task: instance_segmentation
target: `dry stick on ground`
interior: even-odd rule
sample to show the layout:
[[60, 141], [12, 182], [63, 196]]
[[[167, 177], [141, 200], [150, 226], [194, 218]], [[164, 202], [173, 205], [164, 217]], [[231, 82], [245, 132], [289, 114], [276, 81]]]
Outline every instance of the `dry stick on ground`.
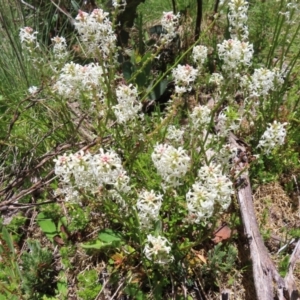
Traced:
[[[26, 178], [31, 175], [44, 165], [44, 164], [68, 149], [75, 146], [81, 146], [84, 144], [80, 143], [75, 143], [77, 144], [64, 144], [59, 146], [45, 154], [41, 157], [39, 163], [31, 168], [26, 167], [25, 171], [24, 169], [19, 171], [20, 174], [22, 170], [22, 177], [15, 176], [17, 177], [11, 181], [10, 182], [9, 176], [11, 175], [3, 176], [3, 182], [7, 181], [9, 182], [4, 188], [0, 190], [0, 197], [4, 197], [5, 200], [5, 195], [9, 193], [9, 191], [17, 188], [22, 184], [25, 179]], [[4, 205], [2, 200], [0, 205]], [[32, 185], [36, 187], [36, 184]], [[1, 186], [2, 182], [0, 182]]]
[[286, 288], [289, 292], [291, 291], [290, 295], [289, 295], [291, 300], [298, 299], [300, 298], [298, 292], [295, 288], [295, 283], [293, 275], [293, 270], [294, 272], [295, 265], [300, 258], [300, 241], [299, 239], [290, 258], [288, 270], [288, 272], [284, 279]]
[[[40, 158], [39, 163], [28, 170], [26, 170], [21, 178], [16, 178], [0, 191], [0, 198], [6, 199], [8, 200], [0, 201], [0, 211], [6, 210], [14, 207], [13, 206], [9, 207], [9, 205], [16, 205], [16, 202], [25, 196], [33, 193], [37, 190], [43, 187], [48, 185], [53, 179], [54, 170], [51, 170], [50, 172], [27, 189], [22, 189], [20, 192], [18, 189], [22, 184], [26, 178], [27, 178], [35, 172], [40, 169], [47, 163], [53, 160], [53, 158], [74, 147], [80, 147], [79, 150], [85, 151], [90, 148], [101, 142], [106, 143], [110, 141], [110, 137], [97, 138], [88, 144], [85, 142], [81, 142], [74, 144], [63, 144], [59, 146], [45, 154]], [[9, 193], [15, 189], [18, 191], [13, 194]], [[4, 176], [3, 181], [10, 180]], [[2, 183], [0, 181], [0, 186]], [[5, 196], [8, 195], [8, 197]]]
[[272, 300], [276, 299], [283, 300], [295, 300], [299, 299], [292, 273], [296, 262], [300, 257], [300, 242], [298, 242], [290, 259], [289, 266], [289, 271], [287, 275], [284, 279], [280, 276], [271, 258], [260, 234], [253, 203], [252, 192], [248, 172], [245, 171], [247, 162], [245, 160], [246, 150], [243, 144], [239, 143], [239, 139], [231, 133], [229, 140], [231, 147], [237, 148], [240, 157], [244, 157], [242, 161], [237, 157], [235, 162], [237, 170], [242, 172], [239, 181], [240, 186], [237, 192], [238, 199], [245, 232], [248, 239], [253, 267], [253, 274], [257, 300]]

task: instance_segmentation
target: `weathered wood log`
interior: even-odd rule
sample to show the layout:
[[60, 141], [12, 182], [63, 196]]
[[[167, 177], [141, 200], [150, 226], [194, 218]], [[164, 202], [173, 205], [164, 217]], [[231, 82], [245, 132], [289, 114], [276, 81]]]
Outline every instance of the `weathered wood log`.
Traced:
[[229, 140], [230, 146], [238, 149], [239, 156], [244, 158], [242, 160], [237, 157], [235, 161], [236, 169], [237, 172], [241, 172], [238, 181], [239, 186], [237, 190], [237, 195], [242, 219], [246, 236], [248, 240], [252, 262], [253, 274], [257, 300], [272, 300], [276, 299], [283, 300], [295, 300], [300, 298], [294, 282], [293, 273], [296, 261], [300, 258], [300, 243], [299, 240], [290, 259], [289, 266], [289, 270], [287, 276], [283, 279], [280, 275], [270, 256], [259, 231], [259, 228], [255, 214], [253, 202], [252, 191], [245, 158], [247, 158], [246, 149], [236, 136], [230, 133]]
[[294, 300], [300, 299], [299, 291], [297, 291], [295, 281], [293, 275], [294, 268], [297, 261], [300, 260], [300, 241], [299, 239], [290, 258], [288, 270], [288, 272], [284, 279], [286, 290], [287, 295], [287, 299]]

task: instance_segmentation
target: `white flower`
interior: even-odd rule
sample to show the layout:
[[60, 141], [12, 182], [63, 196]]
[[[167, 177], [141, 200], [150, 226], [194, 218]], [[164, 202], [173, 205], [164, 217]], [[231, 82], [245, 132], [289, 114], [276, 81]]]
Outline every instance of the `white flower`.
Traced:
[[208, 50], [206, 46], [198, 45], [194, 47], [192, 53], [192, 57], [195, 63], [198, 63], [198, 65], [203, 65], [207, 57]]
[[109, 191], [116, 199], [115, 195], [122, 193], [127, 193], [130, 191], [129, 178], [122, 165], [121, 159], [119, 157], [113, 150], [105, 152], [101, 147], [98, 153], [93, 155], [87, 152], [80, 151], [74, 154], [65, 154], [54, 160], [55, 164], [55, 174], [60, 178], [62, 186], [63, 186], [61, 190], [67, 195], [75, 194], [72, 192], [78, 189], [82, 189], [93, 194], [97, 193], [101, 188], [105, 188], [107, 185], [110, 186]]
[[108, 17], [109, 13], [105, 12], [101, 9], [94, 9], [91, 14], [80, 11], [75, 20], [75, 28], [78, 32], [80, 36], [80, 40], [84, 45], [88, 54], [92, 55], [96, 55], [100, 54], [103, 60], [107, 60], [110, 54], [116, 52], [116, 36], [113, 30], [112, 25]]
[[34, 86], [32, 86], [28, 88], [28, 92], [33, 95], [33, 94], [37, 93], [38, 89], [38, 87]]
[[154, 151], [151, 156], [153, 162], [158, 172], [162, 177], [166, 184], [171, 186], [175, 186], [180, 185], [179, 180], [186, 174], [190, 167], [190, 159], [185, 150], [181, 146], [177, 149], [170, 145], [166, 144], [157, 144], [154, 149]]
[[279, 69], [275, 68], [273, 70], [269, 70], [265, 68], [261, 68], [259, 69], [255, 69], [253, 75], [252, 75], [249, 80], [246, 76], [242, 77], [241, 81], [241, 85], [247, 88], [251, 97], [255, 97], [264, 96], [268, 95], [270, 91], [274, 91], [277, 87], [280, 87], [283, 83], [284, 82], [282, 73]]
[[117, 9], [125, 9], [125, 8], [127, 4], [126, 0], [112, 0], [112, 5], [115, 9], [119, 8]]
[[236, 71], [239, 67], [246, 66], [250, 66], [254, 50], [253, 49], [253, 45], [246, 42], [242, 42], [236, 39], [231, 39], [229, 40], [224, 40], [222, 44], [217, 44], [219, 58], [223, 60], [223, 64], [222, 69], [225, 71], [229, 71], [229, 75], [232, 75], [233, 71]]
[[235, 147], [233, 147], [228, 144], [223, 144], [221, 148], [217, 150], [217, 154], [215, 150], [214, 153], [214, 161], [221, 165], [222, 165], [223, 170], [226, 170], [227, 172], [232, 169], [233, 165], [232, 164], [233, 160], [237, 155], [238, 149]]
[[274, 120], [273, 124], [268, 124], [269, 127], [267, 129], [264, 133], [259, 142], [258, 147], [262, 148], [265, 152], [268, 155], [275, 147], [280, 146], [284, 144], [286, 135], [286, 131], [285, 127], [288, 123], [280, 123]]
[[202, 185], [202, 183], [201, 182], [197, 182], [192, 185], [192, 189], [190, 189], [186, 195], [187, 207], [190, 216], [193, 216], [193, 221], [198, 224], [201, 220], [205, 222], [208, 218], [212, 216], [214, 209], [214, 204], [216, 195], [212, 192], [208, 190], [206, 186]]
[[136, 87], [135, 87], [131, 84], [128, 86], [122, 84], [117, 88], [116, 93], [118, 104], [112, 107], [116, 116], [118, 124], [119, 123], [125, 123], [136, 118], [138, 116], [138, 112], [141, 110], [142, 106], [141, 102], [138, 99], [138, 92]]
[[159, 211], [161, 207], [162, 201], [162, 197], [164, 197], [160, 194], [156, 194], [153, 190], [149, 191], [145, 190], [141, 192], [140, 192], [138, 196], [137, 204], [136, 205], [140, 222], [141, 227], [144, 228], [148, 229], [151, 225], [154, 222], [158, 220], [159, 215]]
[[118, 168], [116, 172], [114, 172], [115, 178], [116, 178], [113, 184], [116, 191], [123, 193], [128, 193], [130, 190], [130, 184], [129, 186], [130, 179], [127, 173], [122, 167]]
[[209, 124], [211, 120], [211, 109], [206, 106], [199, 105], [194, 107], [192, 112], [190, 115], [192, 127], [196, 129], [203, 126], [209, 125]]
[[87, 65], [83, 66], [82, 66], [73, 62], [65, 64], [62, 69], [58, 79], [53, 88], [58, 94], [66, 98], [80, 98], [84, 93], [87, 98], [92, 98], [96, 96], [101, 99], [102, 95], [103, 79], [104, 73], [103, 68], [96, 63], [91, 63]]
[[101, 184], [116, 184], [120, 174], [119, 175], [120, 170], [123, 170], [122, 163], [121, 159], [120, 158], [113, 150], [105, 152], [104, 149], [100, 148], [99, 151], [100, 153], [93, 155], [93, 157], [91, 165], [92, 168], [96, 178], [100, 185]]
[[54, 160], [56, 162], [55, 169], [55, 174], [59, 176], [63, 183], [70, 186], [73, 182], [79, 188], [91, 188], [94, 184], [93, 174], [90, 170], [89, 165], [89, 160], [91, 156], [87, 151], [86, 155], [83, 151], [81, 151], [74, 154], [59, 156], [58, 159]]
[[54, 191], [54, 195], [57, 197], [64, 197], [64, 199], [66, 202], [79, 203], [81, 199], [81, 195], [78, 190], [74, 189], [74, 187], [72, 186], [64, 186], [64, 188], [62, 189], [58, 188], [58, 189]]
[[202, 166], [198, 172], [198, 176], [201, 182], [205, 184], [209, 187], [211, 191], [213, 190], [216, 194], [216, 198], [215, 200], [217, 201], [223, 206], [222, 202], [228, 203], [228, 199], [225, 198], [230, 198], [230, 197], [233, 192], [232, 186], [232, 182], [226, 176], [222, 174], [222, 167], [223, 166], [212, 163], [210, 165], [206, 165]]
[[220, 87], [222, 84], [224, 80], [224, 78], [221, 74], [217, 73], [212, 73], [210, 79], [209, 78], [209, 83], [215, 84], [218, 87]]
[[54, 171], [56, 175], [60, 176], [65, 181], [69, 181], [69, 174], [70, 168], [68, 164], [70, 160], [70, 156], [66, 156], [68, 155], [65, 153], [61, 156], [58, 156], [58, 158], [53, 160], [55, 163], [55, 167]]
[[169, 127], [168, 125], [166, 137], [168, 140], [172, 140], [176, 142], [180, 142], [182, 140], [184, 132], [184, 130], [177, 129], [174, 125], [170, 125]]
[[64, 37], [55, 36], [57, 37], [52, 38], [51, 41], [52, 41], [54, 45], [53, 46], [53, 51], [55, 58], [59, 59], [60, 60], [64, 59], [68, 56], [66, 40]]
[[247, 25], [246, 24], [248, 19], [247, 14], [249, 3], [245, 0], [230, 0], [228, 4], [229, 8], [228, 18], [229, 22], [229, 30], [231, 34], [231, 38], [240, 38], [244, 40], [248, 39], [248, 34], [249, 34]]
[[174, 256], [170, 255], [171, 247], [169, 242], [165, 237], [159, 236], [155, 237], [150, 234], [147, 237], [147, 243], [144, 249], [145, 257], [146, 255], [147, 259], [151, 260], [155, 263], [162, 264], [166, 264], [174, 260]]
[[175, 93], [180, 95], [181, 94], [185, 93], [187, 90], [187, 88], [183, 86], [181, 86], [175, 85]]
[[211, 217], [214, 212], [216, 203], [224, 210], [228, 208], [231, 202], [231, 196], [233, 192], [232, 183], [226, 176], [222, 174], [221, 167], [222, 166], [211, 163], [210, 165], [206, 165], [202, 166], [198, 172], [198, 180], [193, 184], [191, 188], [186, 195], [187, 207], [190, 216], [194, 223], [207, 222], [207, 219]]
[[299, 17], [300, 5], [299, 1], [295, 0], [289, 0], [291, 1], [286, 1], [287, 3], [286, 7], [282, 7], [283, 11], [278, 12], [286, 18], [285, 23], [293, 25], [294, 24], [298, 24], [299, 22]]
[[180, 63], [177, 67], [172, 70], [172, 74], [174, 78], [176, 86], [179, 86], [180, 90], [185, 92], [187, 91], [191, 91], [192, 87], [191, 85], [195, 80], [198, 74], [198, 70], [189, 65], [180, 65]]
[[39, 47], [39, 45], [37, 41], [37, 36], [38, 32], [33, 30], [31, 27], [25, 27], [20, 29], [20, 33], [19, 34], [20, 38], [23, 48], [27, 49], [30, 53], [34, 51], [35, 49]]
[[236, 114], [237, 113], [232, 112], [229, 107], [227, 107], [220, 112], [218, 116], [217, 123], [218, 135], [222, 137], [227, 137], [229, 132], [235, 132], [239, 129], [241, 121], [241, 117], [240, 119]]
[[167, 43], [172, 41], [176, 36], [176, 32], [179, 22], [180, 14], [174, 15], [175, 14], [171, 11], [169, 12], [163, 12], [163, 16], [161, 20], [161, 24], [163, 29], [166, 33], [162, 33], [161, 35], [162, 41], [166, 42]]

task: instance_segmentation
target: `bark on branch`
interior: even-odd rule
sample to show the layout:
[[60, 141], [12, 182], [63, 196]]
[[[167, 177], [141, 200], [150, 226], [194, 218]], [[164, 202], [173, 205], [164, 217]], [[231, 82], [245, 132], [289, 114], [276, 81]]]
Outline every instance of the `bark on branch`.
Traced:
[[229, 141], [232, 147], [239, 149], [238, 152], [243, 159], [242, 161], [237, 157], [235, 162], [237, 171], [242, 172], [239, 179], [239, 187], [237, 193], [245, 234], [248, 239], [253, 270], [254, 283], [255, 285], [257, 300], [272, 300], [276, 299], [283, 300], [294, 300], [299, 299], [299, 295], [295, 283], [293, 276], [293, 271], [297, 260], [300, 259], [300, 242], [299, 240], [290, 259], [288, 273], [285, 278], [281, 277], [272, 260], [260, 234], [253, 203], [252, 192], [245, 159], [246, 155], [246, 151], [245, 146], [241, 143], [237, 137], [231, 134], [229, 138]]

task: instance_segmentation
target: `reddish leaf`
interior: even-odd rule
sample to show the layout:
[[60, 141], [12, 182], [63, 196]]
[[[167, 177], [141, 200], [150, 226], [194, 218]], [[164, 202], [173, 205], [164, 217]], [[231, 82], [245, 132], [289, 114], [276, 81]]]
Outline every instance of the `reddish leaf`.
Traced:
[[64, 245], [65, 244], [62, 238], [58, 235], [57, 235], [53, 237], [53, 239], [56, 243], [60, 245]]
[[69, 233], [64, 225], [61, 225], [60, 227], [60, 231], [66, 235], [67, 239], [69, 239]]
[[228, 226], [227, 224], [223, 224], [222, 226], [217, 229], [214, 233], [214, 238], [211, 240], [216, 244], [217, 244], [221, 242], [230, 238], [231, 236], [232, 231]]
[[119, 266], [123, 263], [124, 257], [121, 253], [117, 253], [111, 256], [113, 257], [110, 257], [114, 260], [114, 264], [117, 266]]

